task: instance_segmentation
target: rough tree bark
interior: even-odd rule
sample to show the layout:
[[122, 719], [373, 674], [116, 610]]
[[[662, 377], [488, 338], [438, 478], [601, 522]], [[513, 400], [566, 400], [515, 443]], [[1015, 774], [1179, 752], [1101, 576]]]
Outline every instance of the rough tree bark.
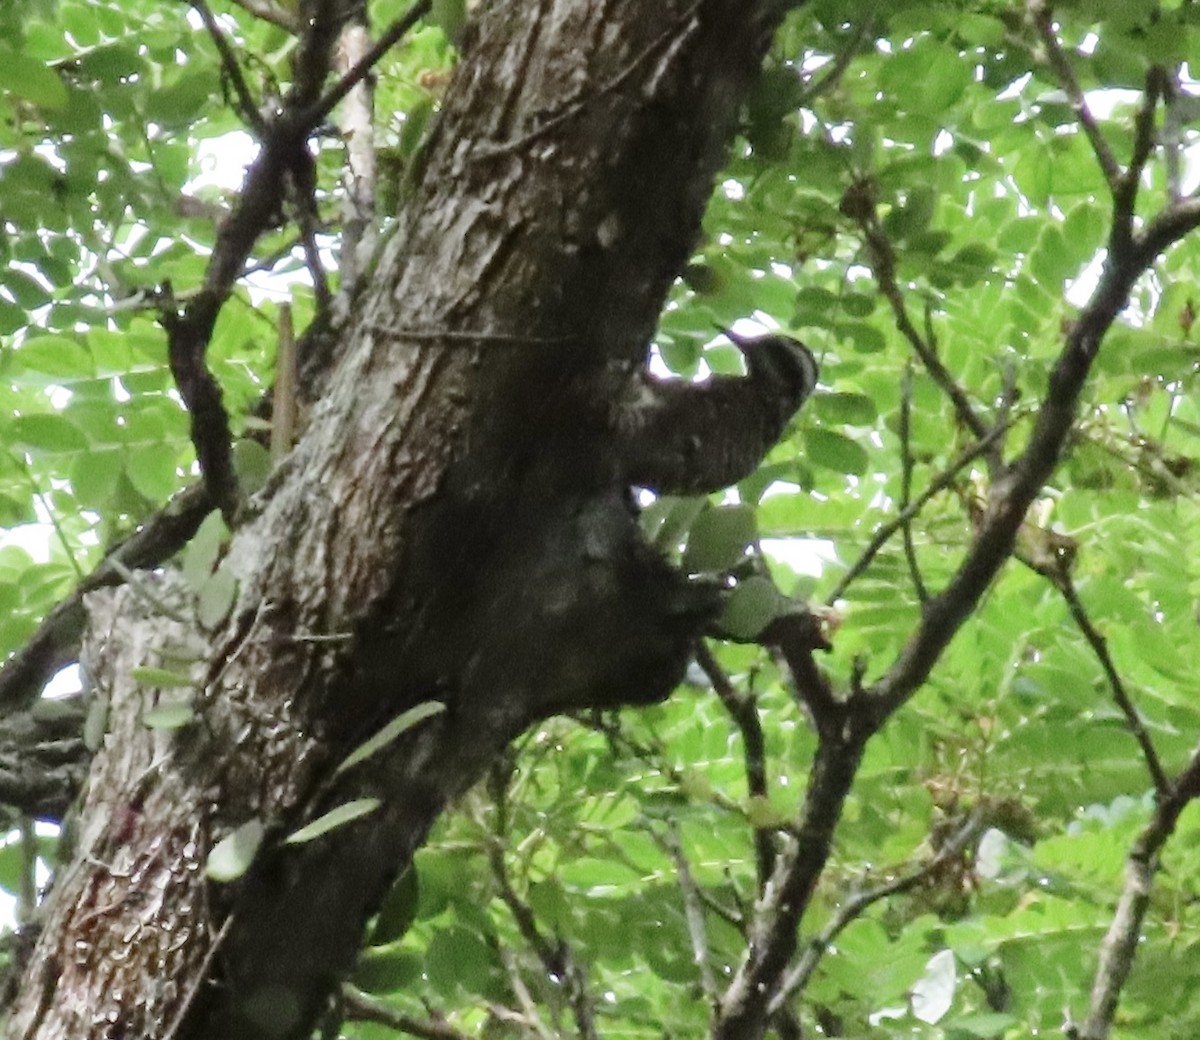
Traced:
[[[674, 686], [692, 639], [713, 610], [713, 593], [673, 572], [641, 544], [609, 438], [613, 374], [639, 367], [669, 284], [687, 258], [735, 117], [785, 4], [739, 0], [548, 0], [490, 5], [450, 89], [398, 229], [364, 292], [300, 444], [242, 515], [222, 565], [237, 581], [236, 603], [215, 631], [185, 619], [189, 596], [170, 575], [145, 575], [138, 586], [92, 593], [89, 667], [110, 711], [107, 736], [90, 775], [77, 854], [57, 882], [9, 1023], [12, 1037], [304, 1037], [354, 957], [364, 921], [448, 801], [470, 784], [516, 733], [554, 711], [658, 700]], [[142, 724], [160, 693], [136, 682], [130, 670], [198, 645], [196, 719], [168, 736]], [[217, 840], [256, 818], [268, 834], [247, 876], [223, 887], [205, 880], [204, 861]], [[353, 769], [333, 774], [348, 752], [402, 711], [431, 700], [447, 709]], [[378, 810], [305, 845], [279, 843], [300, 824], [350, 798], [381, 798]]]

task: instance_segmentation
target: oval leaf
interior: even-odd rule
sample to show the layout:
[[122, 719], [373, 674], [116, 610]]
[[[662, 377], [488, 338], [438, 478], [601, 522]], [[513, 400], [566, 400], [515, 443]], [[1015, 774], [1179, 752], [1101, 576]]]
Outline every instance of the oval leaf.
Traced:
[[813, 463], [843, 474], [862, 475], [866, 471], [869, 461], [867, 453], [858, 443], [837, 432], [821, 428], [812, 428], [804, 431], [804, 437], [809, 461]]
[[36, 106], [53, 109], [63, 107], [67, 101], [67, 90], [58, 74], [44, 63], [5, 46], [0, 51], [0, 89], [11, 93]]
[[237, 828], [216, 844], [209, 853], [205, 868], [207, 876], [213, 881], [227, 883], [243, 876], [251, 864], [263, 840], [266, 828], [257, 816]]
[[727, 570], [744, 558], [747, 548], [756, 536], [755, 514], [753, 508], [744, 505], [706, 509], [692, 525], [682, 562], [685, 570], [693, 572]]
[[143, 717], [143, 723], [150, 729], [169, 731], [179, 729], [188, 724], [195, 716], [194, 708], [190, 702], [168, 702], [157, 705], [146, 712]]
[[787, 605], [787, 601], [768, 578], [756, 575], [738, 583], [726, 600], [720, 626], [734, 640], [753, 640], [774, 620]]
[[873, 400], [865, 394], [841, 392], [837, 393], [822, 394], [815, 396], [812, 402], [813, 409], [820, 417], [830, 422], [845, 423], [855, 425], [869, 425], [877, 418], [877, 410]]
[[82, 431], [73, 423], [59, 415], [51, 414], [34, 414], [15, 417], [10, 428], [13, 441], [32, 450], [55, 454], [83, 451], [88, 448], [88, 440]]
[[237, 581], [227, 569], [220, 568], [205, 581], [200, 589], [197, 602], [197, 618], [202, 627], [209, 629], [215, 629], [226, 619], [235, 601], [237, 592]]
[[380, 909], [370, 935], [369, 944], [373, 946], [381, 946], [401, 938], [410, 928], [416, 917], [419, 900], [419, 882], [417, 870], [411, 864], [391, 888]]
[[192, 589], [199, 593], [212, 576], [219, 556], [222, 545], [228, 536], [228, 530], [219, 511], [214, 509], [204, 520], [185, 549], [182, 564], [182, 574]]

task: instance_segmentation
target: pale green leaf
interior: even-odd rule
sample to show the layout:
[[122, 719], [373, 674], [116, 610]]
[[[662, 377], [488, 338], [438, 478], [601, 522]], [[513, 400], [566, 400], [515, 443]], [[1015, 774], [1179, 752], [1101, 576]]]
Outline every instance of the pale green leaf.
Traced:
[[436, 701], [426, 701], [405, 711], [385, 725], [379, 731], [353, 751], [335, 770], [335, 775], [342, 773], [391, 744], [400, 736], [425, 720], [442, 713], [446, 710], [446, 704]]
[[363, 798], [349, 801], [336, 807], [294, 832], [285, 839], [285, 844], [299, 844], [306, 843], [373, 812], [383, 803], [377, 798]]

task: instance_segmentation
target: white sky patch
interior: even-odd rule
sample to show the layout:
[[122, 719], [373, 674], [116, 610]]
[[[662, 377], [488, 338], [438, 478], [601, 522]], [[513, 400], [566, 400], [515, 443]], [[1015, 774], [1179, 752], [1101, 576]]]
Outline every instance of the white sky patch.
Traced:
[[187, 192], [198, 192], [204, 189], [215, 188], [225, 191], [236, 191], [241, 188], [248, 167], [258, 155], [258, 148], [250, 134], [244, 131], [232, 131], [219, 137], [203, 140], [198, 143], [197, 163], [201, 173], [185, 186]]
[[798, 574], [819, 578], [828, 564], [837, 562], [835, 543], [827, 539], [803, 537], [790, 538], [764, 538], [760, 542], [763, 553], [769, 557], [785, 565]]

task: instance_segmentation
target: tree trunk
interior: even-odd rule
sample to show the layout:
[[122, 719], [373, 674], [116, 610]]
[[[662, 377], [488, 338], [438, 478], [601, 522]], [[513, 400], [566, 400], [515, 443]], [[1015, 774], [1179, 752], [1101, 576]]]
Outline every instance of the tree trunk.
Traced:
[[[667, 289], [689, 255], [734, 120], [781, 12], [779, 4], [726, 0], [664, 0], [655, 4], [550, 0], [489, 5], [451, 86], [398, 227], [363, 293], [300, 443], [243, 514], [220, 567], [238, 583], [227, 617], [210, 629], [194, 618], [193, 594], [171, 575], [144, 575], [138, 586], [92, 594], [89, 669], [110, 710], [107, 731], [89, 778], [77, 851], [57, 881], [10, 1020], [10, 1037], [306, 1037], [330, 992], [351, 967], [366, 919], [440, 813], [526, 725], [553, 712], [662, 699], [681, 675], [690, 642], [713, 609], [713, 592], [673, 572], [641, 543], [611, 438], [614, 387], [640, 366]], [[154, 690], [137, 667], [158, 667], [199, 646], [193, 719], [179, 730], [148, 729], [143, 716], [170, 691]], [[246, 876], [224, 885], [205, 878], [208, 851], [235, 828], [258, 819], [267, 834]], [[429, 701], [446, 707], [356, 766], [334, 772], [352, 750], [405, 710]], [[303, 844], [280, 843], [302, 823], [359, 797], [381, 800], [374, 812]]]

